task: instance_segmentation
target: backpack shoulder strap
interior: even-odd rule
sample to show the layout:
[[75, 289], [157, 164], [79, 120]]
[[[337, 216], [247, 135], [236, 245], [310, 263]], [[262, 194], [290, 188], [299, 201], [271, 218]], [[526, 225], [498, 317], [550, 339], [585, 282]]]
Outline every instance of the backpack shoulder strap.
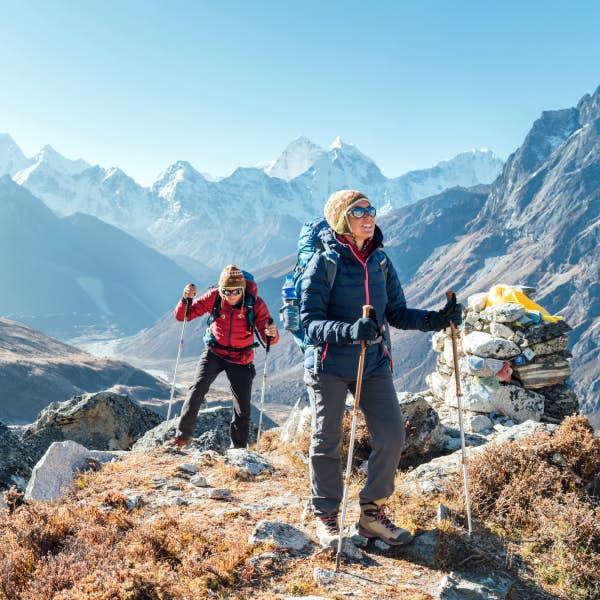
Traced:
[[217, 292], [215, 299], [211, 312], [207, 320], [207, 325], [209, 325], [216, 319], [221, 308], [221, 295]]
[[256, 298], [251, 293], [245, 293], [244, 304], [246, 308], [246, 316], [248, 324], [249, 330], [253, 332], [259, 344], [264, 348], [265, 344], [262, 339], [255, 324], [255, 308]]

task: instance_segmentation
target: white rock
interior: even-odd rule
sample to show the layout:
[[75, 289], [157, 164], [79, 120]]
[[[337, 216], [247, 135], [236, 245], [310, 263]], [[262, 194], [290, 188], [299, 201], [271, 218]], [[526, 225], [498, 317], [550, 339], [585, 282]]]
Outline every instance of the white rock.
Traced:
[[499, 322], [503, 323], [516, 321], [524, 315], [526, 311], [524, 307], [518, 304], [510, 303], [500, 303], [486, 308], [482, 313], [482, 317], [486, 320]]
[[245, 449], [227, 449], [225, 456], [225, 463], [232, 465], [246, 472], [250, 475], [255, 476], [266, 470], [274, 471], [274, 467], [266, 460], [262, 454]]
[[491, 334], [496, 337], [499, 337], [513, 341], [515, 336], [515, 331], [508, 326], [502, 323], [493, 321], [489, 325], [489, 329]]
[[488, 333], [475, 331], [466, 335], [463, 339], [462, 345], [464, 352], [485, 358], [492, 358], [503, 359], [512, 358], [521, 353], [519, 346], [509, 340], [502, 338], [496, 337]]
[[301, 551], [311, 545], [312, 541], [300, 530], [288, 524], [279, 522], [261, 520], [257, 524], [253, 532], [249, 537], [248, 544], [252, 546], [262, 542], [268, 541], [273, 543], [278, 548], [296, 551]]
[[469, 310], [473, 311], [478, 312], [482, 311], [485, 307], [487, 300], [487, 293], [476, 293], [468, 297], [467, 302], [467, 306]]
[[62, 496], [69, 488], [75, 479], [79, 471], [87, 467], [90, 459], [104, 461], [108, 460], [118, 454], [109, 452], [96, 452], [90, 451], [83, 446], [71, 440], [60, 442], [53, 442], [44, 455], [34, 467], [25, 492], [25, 500], [53, 500]]
[[207, 487], [208, 483], [206, 477], [205, 477], [201, 475], [196, 475], [190, 479], [190, 483], [198, 487]]

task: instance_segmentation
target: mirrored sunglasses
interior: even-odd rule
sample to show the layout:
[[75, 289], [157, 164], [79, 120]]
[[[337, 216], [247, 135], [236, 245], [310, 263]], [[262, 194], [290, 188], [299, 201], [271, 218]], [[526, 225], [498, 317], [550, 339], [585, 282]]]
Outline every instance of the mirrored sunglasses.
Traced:
[[237, 288], [233, 289], [222, 289], [220, 290], [222, 294], [222, 295], [226, 296], [237, 295], [242, 293], [243, 289], [241, 288]]
[[366, 207], [356, 206], [349, 210], [347, 214], [355, 218], [359, 219], [368, 216], [375, 218], [376, 214], [376, 208], [372, 206]]

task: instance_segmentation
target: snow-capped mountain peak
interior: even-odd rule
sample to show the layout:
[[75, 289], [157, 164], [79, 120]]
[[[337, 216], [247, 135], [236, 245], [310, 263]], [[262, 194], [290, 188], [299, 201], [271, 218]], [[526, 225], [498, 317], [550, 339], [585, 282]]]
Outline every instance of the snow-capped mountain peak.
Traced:
[[12, 175], [26, 167], [30, 161], [25, 156], [18, 145], [15, 142], [9, 134], [0, 133], [0, 176], [7, 174]]
[[326, 153], [323, 149], [304, 136], [300, 136], [291, 142], [285, 149], [278, 159], [271, 163], [267, 163], [263, 168], [264, 172], [271, 176], [286, 180], [292, 179], [305, 172], [318, 160]]
[[65, 157], [58, 152], [50, 145], [45, 145], [34, 158], [35, 163], [46, 166], [55, 171], [74, 175], [80, 173], [91, 166], [82, 159], [72, 160]]

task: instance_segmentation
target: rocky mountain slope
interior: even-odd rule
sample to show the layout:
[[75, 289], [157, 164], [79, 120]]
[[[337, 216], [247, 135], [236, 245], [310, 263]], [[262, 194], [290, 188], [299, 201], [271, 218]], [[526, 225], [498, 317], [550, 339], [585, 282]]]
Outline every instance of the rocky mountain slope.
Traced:
[[[420, 266], [405, 287], [410, 305], [435, 307], [442, 305], [445, 289], [455, 289], [462, 298], [479, 291], [485, 291], [495, 283], [522, 283], [536, 287], [533, 299], [552, 313], [563, 315], [572, 326], [573, 380], [577, 393], [589, 411], [597, 412], [600, 407], [600, 365], [598, 361], [600, 305], [599, 271], [600, 145], [600, 88], [591, 96], [585, 96], [574, 109], [545, 112], [535, 124], [519, 149], [508, 159], [501, 175], [495, 182], [478, 216], [456, 233], [455, 240], [438, 245]], [[428, 353], [424, 351], [427, 341], [417, 334], [399, 332], [395, 338], [402, 372], [398, 373], [398, 383], [401, 388], [413, 389], [419, 386], [418, 374]], [[402, 256], [398, 256], [399, 267], [406, 272], [417, 265], [403, 265]], [[384, 229], [387, 238], [396, 236], [394, 226]], [[396, 258], [395, 247], [388, 248], [392, 257]], [[427, 244], [425, 231], [420, 241]]]
[[113, 388], [139, 401], [146, 402], [154, 398], [169, 399], [169, 386], [145, 372], [122, 361], [100, 358], [91, 355], [23, 325], [6, 319], [0, 319], [0, 422], [7, 424], [24, 424], [32, 422], [38, 413], [51, 402], [64, 400], [78, 394]]

